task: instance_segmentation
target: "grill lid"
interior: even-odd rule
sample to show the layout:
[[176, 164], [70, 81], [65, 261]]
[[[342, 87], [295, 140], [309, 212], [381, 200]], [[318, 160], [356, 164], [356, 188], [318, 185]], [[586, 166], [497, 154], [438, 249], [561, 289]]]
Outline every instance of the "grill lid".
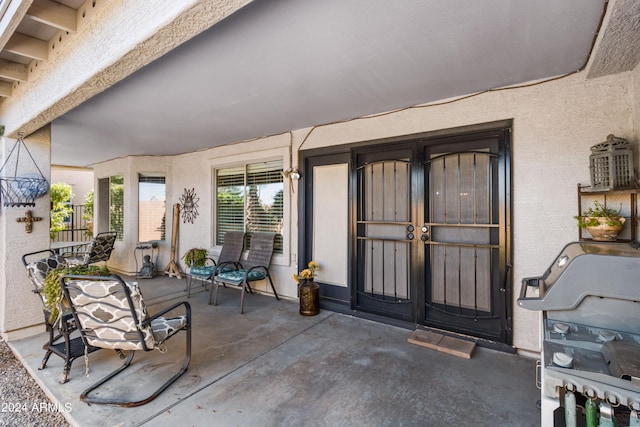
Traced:
[[[630, 301], [640, 301], [640, 251], [630, 244], [623, 243], [583, 242], [574, 242], [565, 246], [543, 276], [523, 279], [518, 305], [529, 310], [573, 310], [587, 297], [609, 298]], [[538, 296], [528, 296], [534, 288], [538, 290]]]

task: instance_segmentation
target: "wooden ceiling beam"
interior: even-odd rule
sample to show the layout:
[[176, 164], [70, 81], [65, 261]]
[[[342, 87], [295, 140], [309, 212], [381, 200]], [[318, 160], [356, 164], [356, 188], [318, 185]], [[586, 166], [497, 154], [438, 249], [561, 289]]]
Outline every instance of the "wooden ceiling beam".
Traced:
[[6, 44], [5, 49], [6, 51], [33, 59], [40, 60], [46, 60], [48, 57], [48, 43], [42, 40], [19, 33], [15, 33]]
[[5, 78], [11, 80], [25, 82], [27, 81], [27, 67], [26, 65], [2, 59], [0, 59], [0, 78]]
[[3, 97], [10, 97], [12, 93], [12, 84], [4, 81], [0, 81], [0, 96]]
[[31, 17], [34, 20], [49, 26], [65, 31], [72, 32], [76, 32], [77, 27], [76, 10], [72, 8], [50, 0], [35, 0], [27, 12], [27, 15]]

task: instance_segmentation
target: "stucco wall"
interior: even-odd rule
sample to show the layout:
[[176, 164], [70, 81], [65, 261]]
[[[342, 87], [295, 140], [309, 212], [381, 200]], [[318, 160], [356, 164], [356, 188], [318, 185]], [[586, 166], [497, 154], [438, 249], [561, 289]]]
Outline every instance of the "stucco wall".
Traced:
[[[35, 200], [35, 207], [5, 207], [3, 202], [0, 206], [0, 262], [0, 334], [7, 339], [18, 338], [42, 331], [42, 328], [30, 330], [29, 326], [43, 322], [42, 304], [37, 295], [31, 292], [33, 288], [27, 276], [20, 257], [24, 254], [49, 248], [49, 212], [50, 198], [47, 194]], [[48, 131], [24, 140], [26, 145], [45, 178], [50, 180]], [[31, 210], [34, 217], [41, 217], [42, 221], [34, 222], [31, 235], [26, 233], [24, 223], [18, 223], [17, 218], [24, 217], [27, 210]], [[15, 143], [13, 139], [0, 137], [0, 155], [3, 163]], [[25, 152], [20, 155], [21, 162], [28, 161]]]
[[[193, 188], [198, 197], [198, 216], [193, 224], [180, 222], [178, 257], [192, 246], [213, 247], [212, 178], [215, 167], [281, 156], [285, 162], [285, 168], [298, 165], [297, 150], [332, 146], [456, 127], [513, 118], [512, 152], [513, 156], [513, 220], [514, 346], [525, 351], [539, 351], [539, 313], [519, 309], [515, 303], [522, 277], [542, 274], [565, 244], [578, 238], [574, 217], [577, 209], [576, 183], [589, 184], [588, 158], [591, 146], [602, 141], [611, 133], [630, 140], [637, 146], [638, 136], [634, 126], [639, 98], [636, 89], [640, 74], [636, 71], [589, 80], [582, 73], [540, 84], [486, 93], [444, 105], [415, 107], [395, 113], [295, 131], [280, 135], [177, 156], [171, 159], [172, 174], [168, 175], [167, 205], [177, 203], [184, 190]], [[295, 297], [297, 289], [290, 278], [297, 268], [297, 181], [291, 187], [287, 186], [285, 217], [290, 219], [286, 253], [273, 261], [276, 285], [282, 295]], [[163, 158], [152, 157], [133, 161], [117, 160], [96, 166], [96, 175], [107, 176], [120, 169], [133, 178], [145, 163], [148, 170], [158, 171]], [[137, 196], [130, 192], [127, 196], [131, 207]]]
[[632, 95], [633, 123], [634, 134], [638, 137], [637, 135], [640, 130], [640, 65], [633, 70], [632, 75], [632, 88], [633, 86]]

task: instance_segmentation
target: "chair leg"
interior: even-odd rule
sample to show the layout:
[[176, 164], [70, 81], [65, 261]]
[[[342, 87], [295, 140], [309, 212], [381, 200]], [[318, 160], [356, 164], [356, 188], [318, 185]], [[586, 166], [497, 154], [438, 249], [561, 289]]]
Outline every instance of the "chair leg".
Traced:
[[279, 300], [279, 297], [277, 293], [273, 284], [273, 282], [270, 277], [269, 273], [267, 273], [267, 278], [272, 289], [276, 300]]
[[190, 298], [190, 294], [192, 282], [192, 280], [191, 276], [187, 275], [185, 276], [186, 286], [185, 290], [188, 294], [188, 298]]
[[210, 288], [209, 295], [209, 305], [211, 305], [212, 303], [212, 298], [213, 296], [213, 305], [216, 306], [217, 302], [218, 282], [212, 279], [211, 290]]
[[53, 352], [49, 349], [48, 349], [45, 354], [45, 355], [42, 360], [39, 368], [38, 369], [40, 370], [45, 369], [48, 361], [52, 353]]
[[241, 302], [240, 313], [243, 314], [244, 301], [246, 292], [246, 286], [248, 286], [248, 283], [242, 283], [241, 286]]
[[186, 340], [186, 344], [185, 357], [182, 366], [178, 372], [149, 396], [139, 401], [124, 401], [115, 399], [92, 397], [88, 396], [88, 394], [108, 381], [129, 367], [136, 351], [130, 351], [128, 356], [122, 366], [81, 393], [80, 400], [90, 404], [106, 404], [127, 407], [135, 407], [143, 405], [152, 401], [181, 376], [186, 372], [191, 358], [191, 325], [189, 325], [185, 331], [187, 333]]
[[105, 377], [82, 392], [80, 396], [80, 400], [86, 402], [90, 404], [93, 403], [100, 404], [102, 403], [107, 404], [111, 403], [115, 404], [114, 402], [108, 401], [105, 399], [92, 398], [88, 396], [89, 393], [105, 383], [130, 366], [130, 365], [136, 351], [130, 351], [127, 358], [123, 364], [117, 369]]

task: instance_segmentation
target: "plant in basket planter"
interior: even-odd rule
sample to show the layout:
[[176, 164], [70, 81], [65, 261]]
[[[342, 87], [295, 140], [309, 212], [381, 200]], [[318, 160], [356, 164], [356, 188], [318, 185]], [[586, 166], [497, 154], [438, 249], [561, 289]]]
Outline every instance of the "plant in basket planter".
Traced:
[[620, 210], [616, 210], [608, 208], [598, 201], [594, 201], [594, 206], [583, 212], [581, 216], [574, 217], [578, 222], [578, 226], [587, 230], [591, 235], [595, 241], [615, 241], [619, 233], [622, 229], [626, 219], [620, 215]]
[[109, 276], [111, 274], [110, 270], [105, 266], [85, 265], [80, 265], [76, 266], [62, 266], [52, 270], [48, 273], [45, 279], [42, 291], [44, 297], [46, 309], [50, 312], [49, 322], [54, 323], [58, 316], [60, 304], [63, 304], [63, 294], [60, 281], [63, 275]]
[[311, 316], [319, 313], [319, 285], [314, 280], [316, 273], [316, 271], [320, 269], [319, 265], [314, 261], [310, 261], [306, 269], [304, 269], [297, 274], [292, 275], [298, 286], [300, 301], [300, 315]]
[[206, 262], [207, 254], [207, 250], [202, 248], [191, 248], [183, 255], [182, 259], [184, 260], [187, 267], [201, 267], [205, 266]]

